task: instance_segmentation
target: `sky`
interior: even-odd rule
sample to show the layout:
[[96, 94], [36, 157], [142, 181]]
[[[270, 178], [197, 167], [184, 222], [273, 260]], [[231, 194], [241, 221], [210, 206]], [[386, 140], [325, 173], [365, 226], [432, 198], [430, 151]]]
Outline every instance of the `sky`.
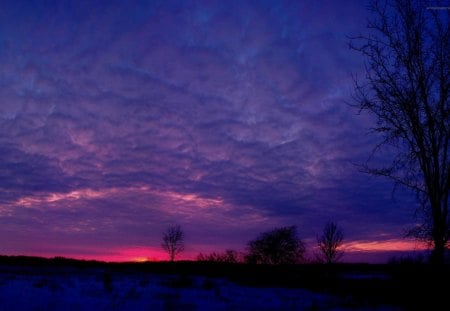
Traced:
[[374, 120], [350, 106], [353, 83], [352, 76], [364, 76], [364, 62], [361, 56], [348, 48], [349, 37], [364, 32], [368, 14], [363, 1], [96, 1], [1, 1], [0, 18], [0, 253], [8, 255], [60, 256], [104, 260], [165, 260], [168, 256], [161, 250], [162, 231], [178, 223], [185, 233], [186, 250], [179, 258], [194, 259], [198, 253], [233, 249], [244, 251], [246, 243], [262, 232], [277, 227], [295, 225], [313, 254], [316, 239], [328, 220], [337, 222], [344, 231], [347, 253], [344, 260], [383, 261], [393, 252], [420, 249], [421, 245], [403, 238], [406, 229], [414, 224], [415, 196], [401, 189], [394, 190], [392, 182], [360, 173], [357, 166], [367, 160], [379, 138], [368, 132]]

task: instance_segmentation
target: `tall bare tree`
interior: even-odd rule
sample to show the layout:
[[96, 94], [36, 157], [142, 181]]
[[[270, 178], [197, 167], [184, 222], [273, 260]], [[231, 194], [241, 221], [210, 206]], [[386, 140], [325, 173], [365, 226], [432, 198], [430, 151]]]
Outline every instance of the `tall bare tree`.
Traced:
[[363, 111], [367, 111], [375, 116], [377, 123], [373, 130], [384, 138], [375, 150], [382, 146], [393, 147], [396, 155], [388, 166], [375, 168], [368, 164], [363, 167], [371, 174], [387, 177], [399, 184], [408, 187], [416, 192], [421, 203], [421, 224], [411, 232], [416, 236], [433, 243], [432, 260], [437, 263], [442, 262], [450, 236], [449, 205], [450, 173], [450, 103], [449, 99], [450, 79], [450, 10], [436, 8], [431, 1], [421, 0], [388, 0], [384, 1], [374, 1], [370, 8], [373, 18], [368, 24], [368, 35], [352, 38], [350, 47], [359, 52], [366, 58], [365, 79], [356, 79], [355, 88], [356, 106]]
[[163, 241], [161, 245], [164, 250], [169, 254], [170, 260], [172, 263], [175, 259], [175, 256], [184, 250], [184, 234], [180, 226], [176, 225], [168, 228], [166, 230], [163, 234]]
[[317, 238], [317, 241], [320, 252], [319, 258], [328, 264], [336, 263], [342, 257], [344, 253], [340, 248], [342, 245], [344, 237], [342, 229], [334, 222], [328, 222], [325, 226], [323, 232], [321, 236]]

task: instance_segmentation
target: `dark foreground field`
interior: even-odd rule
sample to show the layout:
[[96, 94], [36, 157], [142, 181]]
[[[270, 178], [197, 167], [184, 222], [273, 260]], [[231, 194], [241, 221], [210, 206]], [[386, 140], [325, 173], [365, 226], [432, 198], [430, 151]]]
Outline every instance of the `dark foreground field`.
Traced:
[[449, 310], [449, 267], [434, 268], [428, 265], [409, 262], [394, 263], [389, 265], [343, 264], [332, 266], [310, 264], [282, 266], [273, 266], [195, 262], [112, 263], [70, 260], [61, 258], [49, 259], [26, 257], [0, 257], [0, 310], [330, 310]]

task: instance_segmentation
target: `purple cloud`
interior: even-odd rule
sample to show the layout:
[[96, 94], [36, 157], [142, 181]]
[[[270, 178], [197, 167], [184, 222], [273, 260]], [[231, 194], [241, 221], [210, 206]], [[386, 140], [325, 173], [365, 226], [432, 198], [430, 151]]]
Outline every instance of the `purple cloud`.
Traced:
[[1, 162], [0, 201], [1, 243], [6, 253], [36, 252], [36, 245], [45, 240], [52, 253], [64, 253], [67, 245], [76, 250], [112, 247], [158, 247], [161, 233], [170, 223], [180, 223], [186, 231], [191, 249], [241, 247], [258, 232], [277, 225], [298, 224], [301, 235], [312, 241], [328, 218], [341, 222], [349, 240], [376, 239], [382, 234], [391, 238], [401, 238], [402, 229], [411, 222], [413, 197], [399, 190], [396, 203], [391, 198], [391, 184], [359, 174], [353, 163], [362, 163], [370, 153], [374, 138], [365, 134], [370, 121], [347, 105], [352, 86], [350, 73], [362, 71], [362, 60], [346, 48], [347, 35], [363, 30], [365, 17], [364, 5], [351, 2], [298, 3], [294, 1], [195, 2], [169, 1], [163, 3], [110, 1], [103, 3], [60, 1], [22, 5], [11, 1], [2, 10], [0, 52], [0, 134]]

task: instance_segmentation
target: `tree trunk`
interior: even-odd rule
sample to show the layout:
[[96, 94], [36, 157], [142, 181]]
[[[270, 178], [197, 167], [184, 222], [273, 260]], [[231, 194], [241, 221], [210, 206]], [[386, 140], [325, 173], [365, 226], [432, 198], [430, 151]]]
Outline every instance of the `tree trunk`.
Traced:
[[431, 263], [437, 265], [442, 265], [444, 262], [445, 250], [447, 242], [447, 226], [445, 208], [441, 208], [441, 204], [447, 204], [442, 200], [436, 200], [432, 206], [433, 214], [433, 229], [432, 236], [434, 245], [431, 256]]
[[435, 265], [443, 265], [444, 261], [444, 253], [445, 248], [443, 244], [439, 241], [434, 240], [434, 247], [431, 254], [431, 263]]

